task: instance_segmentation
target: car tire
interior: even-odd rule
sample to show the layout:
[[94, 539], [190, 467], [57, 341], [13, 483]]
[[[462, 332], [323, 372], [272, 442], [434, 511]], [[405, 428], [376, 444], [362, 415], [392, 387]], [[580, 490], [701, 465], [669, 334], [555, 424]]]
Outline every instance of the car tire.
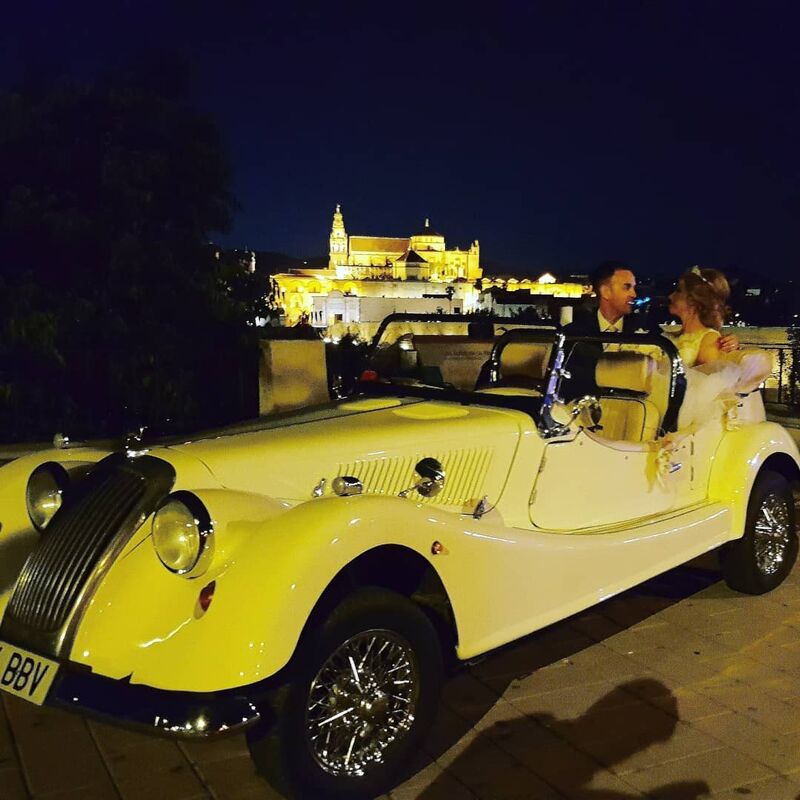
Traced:
[[789, 574], [797, 558], [798, 550], [794, 500], [789, 483], [781, 474], [766, 470], [757, 475], [749, 500], [744, 534], [742, 538], [725, 545], [721, 552], [721, 562], [724, 579], [729, 587], [737, 591], [749, 594], [763, 594], [777, 587]]
[[276, 722], [265, 732], [257, 728], [247, 735], [250, 752], [259, 772], [287, 798], [321, 798], [357, 800], [376, 797], [392, 788], [402, 777], [432, 723], [440, 694], [443, 670], [441, 645], [435, 627], [423, 611], [405, 596], [379, 588], [364, 588], [347, 597], [321, 625], [307, 633], [299, 646], [291, 678], [268, 699]]

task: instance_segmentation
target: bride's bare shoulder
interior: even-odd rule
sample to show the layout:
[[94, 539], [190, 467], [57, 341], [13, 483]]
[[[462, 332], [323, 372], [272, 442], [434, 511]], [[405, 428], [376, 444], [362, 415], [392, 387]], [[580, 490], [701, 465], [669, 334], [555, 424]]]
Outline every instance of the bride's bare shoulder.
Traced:
[[720, 332], [716, 330], [708, 329], [701, 338], [696, 364], [703, 364], [717, 360], [720, 356], [720, 350], [717, 343], [720, 336]]

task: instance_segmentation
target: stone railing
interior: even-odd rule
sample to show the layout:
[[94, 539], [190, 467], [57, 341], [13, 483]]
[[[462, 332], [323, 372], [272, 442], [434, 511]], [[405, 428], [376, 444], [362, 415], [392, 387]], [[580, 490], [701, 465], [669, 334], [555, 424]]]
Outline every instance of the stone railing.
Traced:
[[796, 355], [800, 360], [800, 355], [797, 348], [790, 344], [765, 344], [761, 342], [750, 342], [742, 341], [741, 346], [746, 347], [757, 347], [771, 353], [773, 358], [773, 369], [771, 375], [766, 379], [764, 387], [764, 401], [787, 405], [796, 406], [800, 404], [800, 387], [798, 387], [798, 378], [800, 378], [800, 361], [797, 365], [798, 369], [794, 368]]

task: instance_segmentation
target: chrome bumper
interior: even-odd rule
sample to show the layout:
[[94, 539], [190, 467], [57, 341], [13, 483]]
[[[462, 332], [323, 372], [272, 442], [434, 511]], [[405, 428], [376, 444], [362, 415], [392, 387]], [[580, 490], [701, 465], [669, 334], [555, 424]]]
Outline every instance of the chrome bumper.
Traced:
[[154, 735], [200, 740], [240, 733], [259, 722], [268, 723], [251, 699], [239, 689], [205, 693], [164, 690], [142, 685], [132, 684], [127, 680], [115, 680], [88, 672], [74, 671], [63, 665], [45, 700], [45, 705], [79, 713], [114, 725], [133, 728], [143, 733]]

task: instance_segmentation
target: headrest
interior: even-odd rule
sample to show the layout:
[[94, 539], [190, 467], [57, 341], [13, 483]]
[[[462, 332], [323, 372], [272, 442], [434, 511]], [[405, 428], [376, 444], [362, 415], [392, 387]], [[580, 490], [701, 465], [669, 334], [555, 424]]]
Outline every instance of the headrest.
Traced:
[[502, 377], [521, 375], [540, 378], [544, 376], [552, 345], [547, 343], [539, 342], [510, 342], [502, 350], [500, 356], [500, 372]]
[[606, 352], [599, 358], [596, 366], [595, 381], [599, 387], [621, 389], [647, 393], [651, 392], [653, 375], [655, 371], [655, 360], [650, 356], [642, 353], [632, 352], [613, 352]]

